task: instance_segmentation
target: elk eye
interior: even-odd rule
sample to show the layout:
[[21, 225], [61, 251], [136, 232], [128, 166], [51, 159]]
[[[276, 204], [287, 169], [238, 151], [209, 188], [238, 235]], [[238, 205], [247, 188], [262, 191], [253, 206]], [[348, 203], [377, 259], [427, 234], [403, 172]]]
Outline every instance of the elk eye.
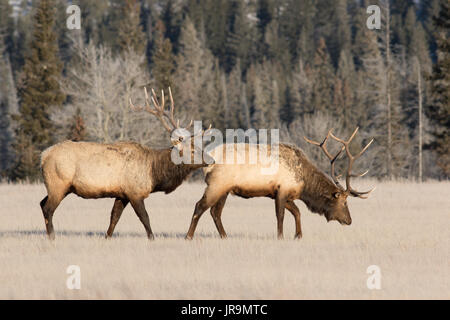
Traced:
[[335, 192], [333, 195], [333, 197], [337, 199], [338, 197], [339, 199], [339, 194], [340, 196], [339, 192]]

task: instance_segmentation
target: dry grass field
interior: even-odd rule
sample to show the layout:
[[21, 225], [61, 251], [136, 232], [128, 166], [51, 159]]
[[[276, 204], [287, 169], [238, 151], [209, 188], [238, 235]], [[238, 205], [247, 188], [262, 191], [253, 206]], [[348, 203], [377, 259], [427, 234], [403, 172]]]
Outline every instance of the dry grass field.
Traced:
[[[44, 185], [0, 185], [0, 299], [161, 299], [396, 299], [408, 299], [450, 299], [450, 182], [432, 182], [421, 184], [406, 182], [378, 183], [377, 188], [368, 200], [350, 198], [349, 205], [353, 220], [352, 226], [342, 226], [308, 211], [302, 202], [297, 202], [302, 213], [303, 240], [294, 240], [294, 219], [287, 211], [285, 221], [285, 240], [276, 241], [276, 222], [273, 201], [268, 199], [242, 199], [230, 196], [223, 212], [223, 222], [229, 237], [226, 241], [220, 239], [208, 211], [202, 218], [193, 241], [184, 241], [184, 235], [188, 228], [195, 203], [202, 195], [204, 184], [185, 184], [169, 195], [159, 193], [150, 195], [146, 202], [156, 240], [152, 242], [147, 241], [143, 227], [130, 207], [126, 208], [113, 239], [105, 241], [104, 234], [108, 225], [113, 199], [86, 200], [69, 195], [57, 210], [54, 219], [56, 238], [54, 242], [47, 240], [39, 202], [45, 194]], [[68, 265], [78, 265], [81, 269], [81, 290], [69, 290], [66, 286]], [[366, 268], [371, 265], [378, 265], [381, 270], [381, 290], [368, 290]], [[361, 188], [376, 182], [361, 182]]]

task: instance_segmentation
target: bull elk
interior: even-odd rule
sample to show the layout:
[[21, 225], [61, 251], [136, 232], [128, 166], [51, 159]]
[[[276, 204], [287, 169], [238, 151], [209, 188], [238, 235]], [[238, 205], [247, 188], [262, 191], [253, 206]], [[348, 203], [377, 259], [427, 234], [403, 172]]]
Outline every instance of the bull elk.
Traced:
[[[357, 128], [348, 140], [343, 140], [334, 136], [331, 129], [321, 143], [309, 140], [305, 137], [306, 141], [320, 147], [331, 162], [331, 179], [309, 161], [302, 151], [297, 147], [286, 144], [278, 144], [279, 166], [275, 174], [261, 174], [261, 163], [251, 164], [247, 160], [243, 164], [231, 163], [220, 163], [219, 158], [223, 156], [226, 145], [219, 146], [212, 150], [209, 155], [214, 158], [215, 163], [204, 169], [207, 186], [202, 198], [197, 202], [186, 239], [192, 239], [198, 222], [202, 214], [209, 208], [217, 229], [222, 239], [227, 236], [220, 217], [229, 193], [245, 198], [260, 197], [268, 197], [274, 199], [277, 223], [278, 238], [283, 238], [283, 225], [285, 208], [294, 216], [296, 229], [295, 238], [302, 238], [299, 209], [293, 201], [300, 198], [312, 212], [324, 215], [327, 221], [336, 220], [342, 224], [348, 225], [352, 222], [347, 203], [347, 196], [363, 198], [373, 190], [365, 192], [358, 192], [351, 187], [349, 180], [353, 177], [366, 175], [367, 171], [360, 175], [351, 174], [354, 161], [364, 153], [373, 141], [373, 139], [356, 155], [350, 154], [349, 145], [359, 129]], [[334, 165], [336, 160], [344, 149], [348, 158], [348, 167], [346, 175], [346, 189], [343, 188], [336, 177]], [[327, 150], [327, 142], [330, 137], [343, 145], [337, 154], [333, 155]], [[250, 148], [259, 148], [259, 145], [244, 144], [245, 159], [249, 158]], [[270, 153], [271, 146], [267, 145]], [[235, 150], [239, 148], [234, 144]]]
[[[65, 141], [50, 147], [41, 154], [41, 169], [48, 195], [40, 203], [45, 221], [47, 233], [50, 239], [54, 239], [54, 230], [52, 221], [54, 212], [60, 203], [68, 194], [73, 193], [85, 199], [101, 198], [110, 197], [115, 199], [107, 232], [106, 237], [111, 237], [125, 207], [130, 203], [144, 226], [149, 240], [154, 238], [150, 225], [149, 218], [143, 201], [153, 192], [163, 191], [169, 193], [175, 190], [187, 177], [190, 173], [207, 164], [203, 162], [198, 164], [174, 164], [171, 160], [172, 149], [176, 148], [181, 153], [189, 148], [194, 156], [194, 148], [184, 146], [190, 140], [182, 136], [172, 135], [173, 130], [179, 128], [180, 122], [174, 120], [174, 104], [171, 92], [169, 87], [169, 96], [171, 104], [169, 111], [165, 110], [164, 103], [164, 91], [162, 91], [162, 105], [159, 104], [156, 94], [152, 89], [151, 103], [155, 106], [152, 108], [148, 94], [145, 88], [145, 106], [135, 107], [130, 100], [130, 107], [135, 110], [145, 110], [158, 118], [164, 127], [171, 135], [172, 148], [162, 149], [153, 149], [134, 142], [102, 143]], [[191, 128], [192, 122], [185, 129]]]

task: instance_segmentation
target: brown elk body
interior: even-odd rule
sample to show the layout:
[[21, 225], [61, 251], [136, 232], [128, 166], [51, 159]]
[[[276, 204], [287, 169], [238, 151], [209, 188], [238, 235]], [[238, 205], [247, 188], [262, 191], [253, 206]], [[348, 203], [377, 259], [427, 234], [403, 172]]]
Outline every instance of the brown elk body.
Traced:
[[[369, 192], [357, 192], [350, 188], [349, 182], [346, 190], [338, 183], [334, 175], [334, 162], [343, 150], [344, 146], [335, 157], [329, 158], [332, 162], [332, 180], [312, 163], [299, 148], [286, 144], [278, 144], [278, 169], [272, 174], [261, 174], [262, 167], [261, 163], [252, 164], [248, 161], [251, 148], [259, 148], [258, 145], [245, 144], [243, 148], [239, 149], [239, 144], [234, 144], [235, 154], [240, 151], [246, 153], [241, 157], [245, 159], [244, 163], [227, 163], [225, 155], [226, 145], [219, 146], [212, 150], [209, 154], [216, 162], [204, 169], [207, 186], [203, 196], [196, 204], [190, 227], [186, 236], [187, 239], [192, 239], [199, 219], [204, 212], [209, 208], [217, 229], [222, 239], [227, 236], [221, 220], [221, 216], [228, 194], [236, 195], [244, 198], [261, 197], [268, 197], [275, 200], [275, 208], [277, 220], [278, 238], [283, 238], [283, 228], [284, 212], [286, 208], [294, 216], [296, 229], [295, 238], [301, 238], [302, 234], [299, 208], [295, 205], [294, 200], [301, 199], [312, 212], [324, 215], [327, 221], [336, 220], [342, 224], [350, 225], [352, 221], [347, 204], [347, 199], [349, 195], [361, 197]], [[327, 136], [320, 146], [324, 146], [331, 132]], [[357, 157], [367, 150], [367, 145]], [[271, 146], [267, 145], [269, 155]], [[350, 141], [341, 141], [348, 144]], [[348, 175], [352, 176], [349, 170]]]
[[[161, 191], [169, 193], [176, 189], [194, 170], [206, 165], [206, 163], [194, 164], [174, 164], [170, 157], [174, 147], [182, 154], [183, 150], [182, 137], [172, 140], [173, 147], [159, 150], [150, 148], [133, 142], [121, 142], [110, 144], [66, 141], [55, 145], [45, 150], [41, 156], [41, 168], [48, 195], [40, 203], [44, 217], [48, 236], [52, 239], [54, 238], [53, 215], [60, 202], [69, 194], [73, 193], [83, 198], [90, 199], [110, 197], [115, 199], [111, 214], [110, 224], [106, 236], [111, 237], [115, 227], [125, 207], [130, 203], [145, 228], [148, 238], [152, 239], [154, 237], [151, 229], [148, 214], [144, 205], [144, 199], [148, 197], [150, 193]], [[173, 121], [173, 117], [169, 117], [173, 125], [171, 128], [163, 119], [165, 108], [158, 105], [155, 96], [151, 98], [155, 104], [156, 112], [148, 107], [147, 111], [157, 115], [168, 131], [172, 131], [177, 124]]]

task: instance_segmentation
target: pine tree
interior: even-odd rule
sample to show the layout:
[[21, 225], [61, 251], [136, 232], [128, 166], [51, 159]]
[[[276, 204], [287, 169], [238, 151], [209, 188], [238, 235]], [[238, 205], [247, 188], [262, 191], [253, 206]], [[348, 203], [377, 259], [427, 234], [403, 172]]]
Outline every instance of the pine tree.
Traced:
[[179, 39], [181, 31], [181, 26], [182, 22], [180, 10], [176, 6], [176, 0], [168, 0], [164, 2], [161, 14], [161, 19], [163, 22], [165, 27], [165, 31], [164, 38], [169, 38], [172, 44], [174, 54], [178, 54], [178, 49]]
[[19, 89], [20, 103], [19, 113], [13, 116], [17, 124], [16, 133], [16, 140], [14, 147], [17, 162], [13, 172], [13, 179], [21, 179], [28, 178], [35, 181], [39, 176], [39, 152], [53, 143], [52, 135], [54, 128], [50, 115], [53, 107], [60, 106], [65, 98], [60, 89], [58, 80], [61, 75], [62, 65], [59, 59], [56, 35], [53, 29], [54, 25], [54, 12], [55, 4], [53, 0], [41, 0], [37, 6], [34, 18], [34, 30], [30, 54], [26, 59], [21, 78], [21, 85]]
[[157, 32], [154, 51], [153, 58], [153, 75], [155, 79], [156, 84], [156, 88], [160, 90], [167, 90], [167, 88], [173, 86], [173, 75], [175, 68], [175, 59], [172, 52], [172, 44], [168, 38], [164, 38], [165, 30], [164, 25], [160, 19], [156, 25]]
[[108, 41], [108, 35], [111, 31], [107, 30], [112, 28], [112, 22], [111, 24], [108, 8], [109, 7], [108, 0], [98, 0], [94, 1], [88, 0], [79, 0], [78, 3], [81, 11], [82, 31], [84, 36], [83, 38], [86, 43], [92, 42], [96, 44], [110, 45], [113, 43]]
[[263, 40], [264, 38], [265, 32], [267, 27], [274, 17], [274, 4], [272, 0], [258, 0], [257, 3], [257, 7], [258, 29]]
[[[315, 0], [306, 0], [301, 2], [302, 8], [301, 10], [302, 22], [301, 32], [299, 37], [297, 41], [297, 53], [296, 57], [302, 59], [306, 63], [310, 62], [313, 59], [315, 47], [311, 44], [315, 43], [315, 36], [314, 17], [317, 11], [316, 4]], [[297, 39], [295, 36], [294, 39]]]
[[427, 73], [431, 71], [431, 58], [429, 53], [427, 37], [426, 33], [421, 21], [417, 19], [414, 6], [411, 6], [408, 10], [405, 20], [404, 28], [406, 33], [406, 54], [410, 59], [414, 57], [418, 58], [422, 67], [422, 71]]
[[13, 21], [11, 17], [12, 10], [9, 4], [8, 0], [0, 0], [0, 48], [2, 51], [0, 54], [11, 54], [12, 49]]
[[[174, 75], [174, 81], [176, 89], [173, 90], [175, 99], [186, 116], [193, 117], [198, 119], [211, 120], [211, 115], [216, 113], [218, 95], [217, 90], [217, 67], [213, 55], [201, 39], [190, 19], [187, 17], [181, 30], [179, 53], [176, 58], [177, 69]], [[209, 117], [202, 117], [202, 115], [209, 115]]]
[[252, 126], [256, 128], [262, 128], [266, 129], [273, 128], [279, 128], [280, 121], [279, 118], [279, 114], [281, 106], [280, 100], [279, 85], [275, 77], [274, 71], [270, 63], [266, 59], [262, 64], [254, 66], [252, 72], [249, 72], [247, 82], [252, 90]]
[[305, 64], [301, 58], [300, 58], [289, 75], [289, 77], [284, 76], [278, 80], [280, 84], [280, 101], [281, 105], [279, 115], [280, 113], [280, 119], [282, 123], [288, 126], [294, 121], [299, 118], [303, 118], [315, 112], [314, 107], [311, 102], [313, 85], [314, 74], [310, 66]]
[[267, 57], [268, 55], [268, 45], [266, 42], [266, 33], [269, 25], [273, 20], [275, 16], [275, 5], [273, 0], [257, 0], [257, 9], [256, 16], [258, 20], [257, 24], [258, 34], [257, 46], [258, 50], [257, 53], [260, 58]]
[[249, 49], [248, 40], [249, 27], [247, 21], [246, 12], [243, 0], [233, 0], [229, 1], [226, 20], [226, 30], [224, 48], [224, 57], [219, 57], [221, 60], [221, 64], [227, 73], [231, 72], [231, 71], [236, 64], [238, 60], [242, 62], [245, 67], [247, 64], [247, 57]]
[[117, 44], [119, 52], [123, 52], [125, 51], [132, 50], [139, 54], [144, 53], [146, 48], [147, 44], [146, 36], [142, 29], [142, 26], [140, 22], [140, 2], [137, 0], [126, 0], [121, 2], [120, 11], [121, 9], [121, 17], [118, 23], [117, 38]]
[[224, 61], [226, 48], [225, 46], [227, 34], [227, 14], [229, 6], [228, 0], [211, 0], [207, 1], [206, 0], [204, 17], [202, 21], [201, 21], [204, 26], [203, 30], [201, 25], [196, 28], [201, 36], [203, 32], [208, 35], [206, 39], [202, 39], [207, 45], [207, 46], [216, 57], [218, 57], [222, 65]]
[[431, 103], [428, 109], [428, 116], [433, 124], [433, 129], [432, 133], [434, 138], [429, 147], [436, 153], [437, 159], [437, 163], [442, 170], [445, 177], [450, 177], [450, 83], [450, 0], [442, 0], [439, 14], [434, 20], [436, 31], [435, 35], [437, 46], [437, 62], [433, 67], [433, 72], [431, 78], [432, 92]]
[[334, 72], [326, 45], [325, 41], [322, 37], [319, 41], [314, 58], [313, 67], [314, 73], [312, 93], [312, 98], [311, 102], [314, 110], [318, 111], [333, 112], [332, 97]]
[[434, 35], [434, 24], [433, 17], [438, 15], [440, 6], [440, 0], [431, 0], [427, 1], [420, 1], [419, 8], [419, 12], [418, 14], [419, 20], [423, 22], [424, 28], [429, 39], [430, 43], [431, 54], [433, 57], [436, 49], [436, 45], [432, 39]]
[[[12, 148], [12, 144], [14, 140], [14, 134], [13, 125], [11, 117], [11, 114], [17, 112], [17, 97], [16, 88], [13, 79], [11, 67], [8, 56], [5, 57], [0, 54], [0, 178], [9, 174], [9, 170], [14, 160], [14, 153]], [[2, 50], [0, 47], [0, 53]]]
[[11, 138], [10, 125], [8, 111], [8, 107], [7, 103], [2, 95], [0, 93], [0, 182], [3, 176], [6, 176], [6, 171], [8, 168], [11, 160], [10, 155], [10, 146]]
[[303, 21], [302, 2], [294, 0], [287, 0], [286, 3], [286, 9], [282, 13], [279, 20], [281, 36], [285, 38], [288, 42], [289, 49], [291, 56], [297, 59], [298, 53], [298, 35], [301, 34]]
[[8, 91], [12, 88], [9, 88], [7, 76], [10, 69], [9, 69], [7, 48], [8, 26], [8, 22], [11, 11], [8, 1], [0, 0], [0, 180], [2, 180], [2, 176], [4, 176], [6, 170], [9, 166], [11, 159], [11, 144], [12, 136], [9, 111]]
[[228, 102], [230, 111], [230, 115], [229, 128], [246, 128], [246, 119], [245, 108], [242, 102], [242, 72], [240, 66], [240, 61], [238, 60], [235, 66], [229, 74], [227, 78], [227, 83], [226, 83], [228, 98]]
[[318, 1], [317, 5], [318, 9], [317, 15], [317, 35], [322, 37], [325, 39], [330, 55], [333, 66], [337, 66], [340, 56], [341, 50], [350, 50], [351, 38], [350, 19], [347, 10], [348, 4], [348, 0], [340, 0], [330, 1], [324, 0], [326, 1]]
[[334, 117], [341, 120], [344, 128], [354, 127], [357, 122], [357, 113], [355, 109], [354, 98], [354, 90], [351, 88], [355, 88], [356, 84], [354, 81], [355, 73], [353, 62], [346, 50], [342, 50], [338, 64], [338, 68], [335, 80], [333, 96], [333, 104], [336, 111]]
[[12, 35], [10, 54], [10, 60], [13, 71], [15, 78], [18, 73], [22, 70], [25, 62], [25, 57], [30, 51], [30, 45], [33, 34], [32, 30], [33, 30], [34, 19], [35, 5], [34, 3], [32, 8], [27, 7], [27, 1], [22, 1], [21, 6], [21, 12], [30, 11], [28, 14], [20, 14], [17, 18], [14, 31]]

